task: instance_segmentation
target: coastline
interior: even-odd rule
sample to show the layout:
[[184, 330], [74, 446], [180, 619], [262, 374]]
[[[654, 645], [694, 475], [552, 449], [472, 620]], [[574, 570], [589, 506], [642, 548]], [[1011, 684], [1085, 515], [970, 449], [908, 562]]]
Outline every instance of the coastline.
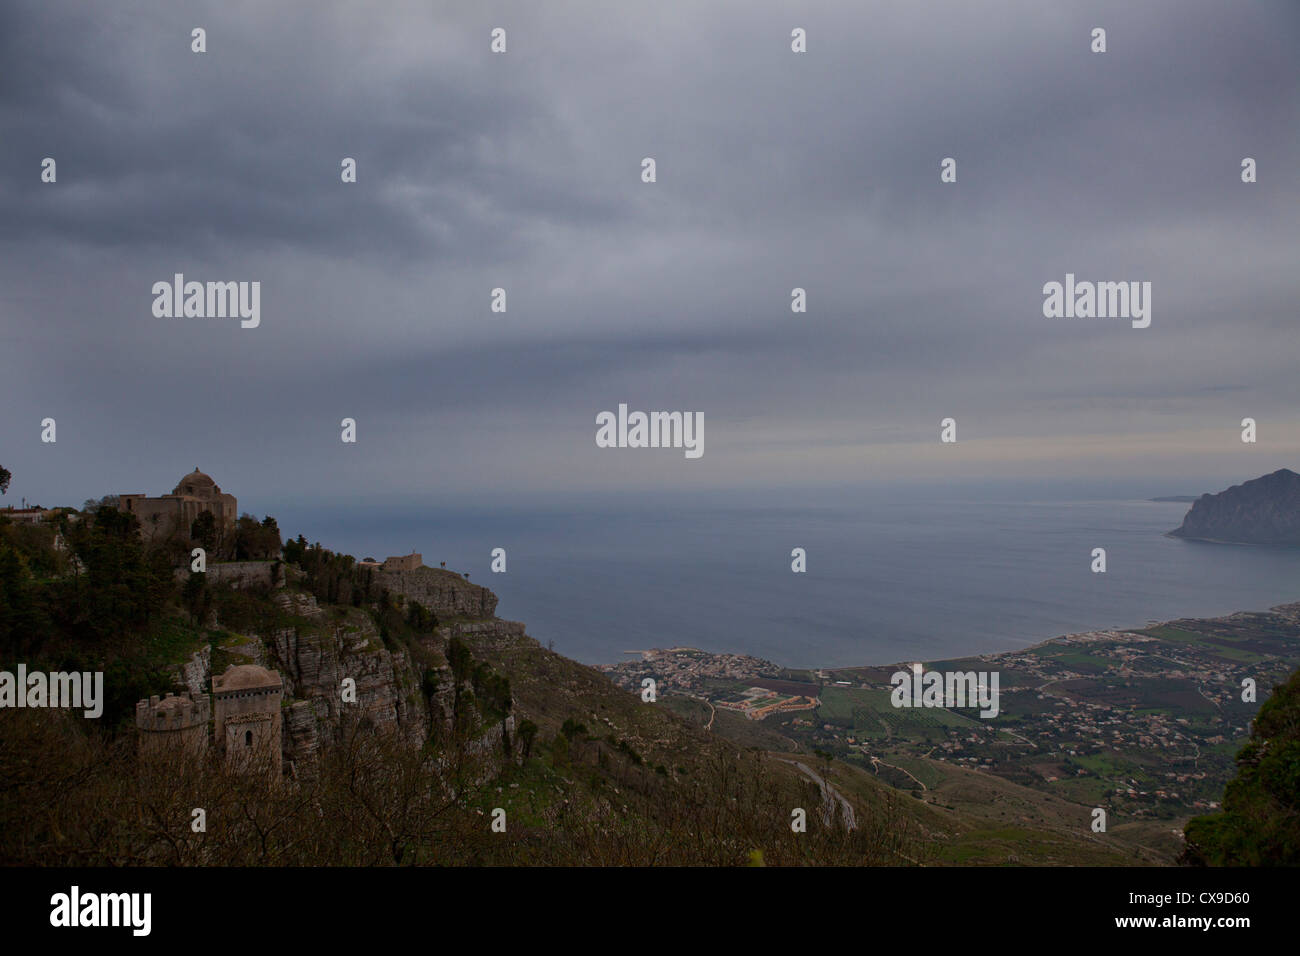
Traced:
[[[1198, 621], [1213, 622], [1229, 619], [1237, 615], [1272, 614], [1287, 616], [1287, 612], [1300, 613], [1300, 595], [1293, 600], [1272, 605], [1264, 610], [1235, 610], [1216, 616], [1159, 620], [1151, 619], [1145, 624], [1133, 627], [1102, 628], [1064, 633], [1019, 647], [958, 656], [878, 663], [861, 663], [839, 666], [814, 665], [799, 667], [777, 664], [783, 671], [825, 674], [871, 670], [904, 669], [915, 663], [932, 664], [937, 661], [994, 660], [1011, 655], [1020, 655], [1059, 643], [1093, 643], [1146, 637], [1142, 632], [1152, 628], [1172, 626], [1175, 621]], [[638, 657], [642, 663], [677, 654], [689, 654], [762, 660], [749, 653], [733, 651], [713, 651], [693, 646], [677, 645], [673, 647], [625, 650], [620, 653], [626, 657]], [[590, 663], [584, 665], [606, 673], [620, 664]]]
[[1257, 542], [1223, 539], [1181, 534], [1175, 530], [1163, 533], [1165, 537], [1188, 541], [1257, 548], [1273, 548], [1287, 550], [1292, 550], [1300, 548], [1300, 544], [1292, 543], [1283, 543]]
[[[960, 657], [942, 658], [920, 661], [924, 664], [932, 663], [936, 660], [990, 660], [1009, 655], [1025, 653], [1054, 644], [1084, 639], [1101, 640], [1103, 635], [1105, 639], [1116, 640], [1125, 637], [1141, 637], [1143, 631], [1156, 627], [1171, 626], [1176, 620], [1218, 621], [1242, 614], [1282, 613], [1283, 609], [1293, 608], [1300, 604], [1300, 596], [1293, 600], [1270, 606], [1265, 610], [1238, 610], [1212, 617], [1196, 618], [1178, 618], [1163, 620], [1132, 628], [1108, 628], [1066, 633], [1015, 649], [988, 652]], [[902, 662], [896, 661], [886, 664], [871, 664], [832, 668], [822, 667], [805, 669], [829, 672], [904, 667], [914, 662]]]

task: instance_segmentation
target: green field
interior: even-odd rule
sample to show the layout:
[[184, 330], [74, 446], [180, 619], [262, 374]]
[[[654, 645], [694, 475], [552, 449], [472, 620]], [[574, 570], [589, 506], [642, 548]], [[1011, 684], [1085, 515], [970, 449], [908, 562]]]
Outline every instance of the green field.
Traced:
[[891, 692], [884, 690], [836, 687], [827, 687], [822, 691], [821, 706], [817, 712], [822, 720], [848, 726], [861, 735], [874, 737], [931, 738], [948, 728], [977, 726], [979, 722], [943, 708], [894, 707], [891, 701]]

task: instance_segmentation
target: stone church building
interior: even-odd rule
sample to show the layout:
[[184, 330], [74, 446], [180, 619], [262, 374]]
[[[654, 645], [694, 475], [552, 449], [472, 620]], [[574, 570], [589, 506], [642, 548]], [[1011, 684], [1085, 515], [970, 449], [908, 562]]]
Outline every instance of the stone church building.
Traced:
[[119, 496], [119, 509], [135, 515], [139, 521], [142, 532], [148, 538], [159, 536], [165, 538], [176, 531], [188, 537], [192, 523], [202, 512], [212, 512], [218, 526], [233, 526], [238, 516], [236, 496], [222, 492], [211, 477], [196, 468], [193, 472], [184, 476], [170, 494], [159, 497], [148, 497], [142, 493], [124, 493]]

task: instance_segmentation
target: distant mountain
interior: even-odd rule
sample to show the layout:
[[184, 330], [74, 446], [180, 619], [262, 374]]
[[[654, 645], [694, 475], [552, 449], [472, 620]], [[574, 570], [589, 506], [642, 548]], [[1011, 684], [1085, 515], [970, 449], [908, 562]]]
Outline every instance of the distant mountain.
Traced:
[[1185, 517], [1181, 527], [1169, 533], [1176, 537], [1234, 543], [1274, 545], [1300, 545], [1300, 475], [1288, 469], [1281, 469], [1275, 472], [1230, 488], [1215, 495], [1206, 494], [1197, 499]]
[[1176, 495], [1172, 496], [1166, 496], [1156, 497], [1148, 500], [1155, 502], [1176, 502], [1189, 503], [1197, 501], [1199, 496], [1191, 495]]

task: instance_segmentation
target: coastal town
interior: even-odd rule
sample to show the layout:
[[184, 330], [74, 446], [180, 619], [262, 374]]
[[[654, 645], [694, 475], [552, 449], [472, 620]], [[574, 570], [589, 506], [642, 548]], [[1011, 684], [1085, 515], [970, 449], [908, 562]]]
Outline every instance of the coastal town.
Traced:
[[733, 711], [795, 741], [861, 764], [903, 790], [924, 790], [943, 764], [979, 771], [1084, 804], [1123, 806], [1128, 817], [1164, 819], [1216, 809], [1259, 702], [1300, 663], [1300, 603], [1263, 611], [1202, 620], [1178, 620], [1131, 631], [1107, 630], [1063, 636], [1025, 649], [925, 664], [940, 671], [996, 671], [1000, 676], [1000, 711], [996, 720], [981, 719], [975, 707], [905, 708], [891, 702], [891, 676], [909, 665], [791, 671], [759, 658], [680, 647], [639, 652], [640, 658], [603, 668], [612, 679], [631, 690], [646, 676], [655, 679], [661, 695], [677, 694], [708, 702], [712, 709]]
[[782, 669], [771, 661], [742, 654], [714, 654], [690, 646], [629, 652], [640, 655], [640, 659], [601, 669], [616, 682], [629, 689], [638, 689], [646, 676], [654, 680], [658, 692], [673, 692], [706, 701], [713, 707], [735, 712], [751, 720], [763, 720], [771, 715], [816, 709], [819, 702], [811, 687], [800, 686], [792, 689], [779, 679]]

